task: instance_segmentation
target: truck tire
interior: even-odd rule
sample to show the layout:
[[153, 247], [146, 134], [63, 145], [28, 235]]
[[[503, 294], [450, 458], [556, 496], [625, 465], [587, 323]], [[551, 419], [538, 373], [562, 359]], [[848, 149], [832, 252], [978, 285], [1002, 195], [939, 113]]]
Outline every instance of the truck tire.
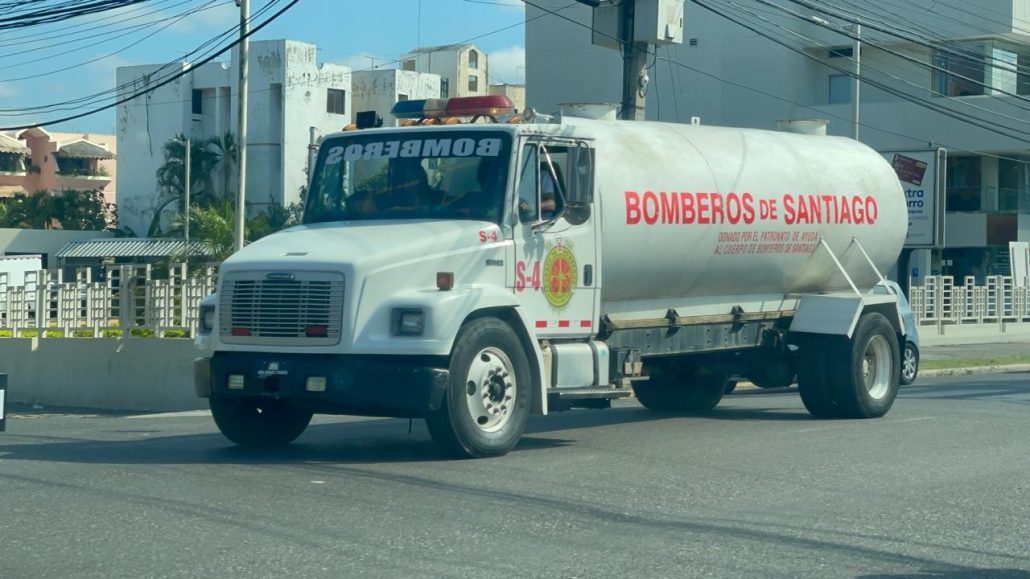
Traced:
[[901, 356], [899, 340], [893, 327], [884, 315], [875, 312], [862, 315], [850, 341], [832, 344], [828, 363], [836, 402], [842, 416], [853, 418], [874, 418], [884, 416], [893, 404], [898, 391], [901, 371]]
[[832, 418], [839, 417], [840, 413], [830, 383], [827, 368], [828, 341], [840, 340], [840, 338], [810, 335], [804, 337], [800, 344], [798, 370], [798, 388], [800, 396], [805, 407], [814, 418]]
[[456, 339], [450, 360], [450, 381], [441, 408], [426, 416], [426, 424], [434, 442], [445, 454], [456, 457], [477, 458], [503, 455], [515, 447], [522, 435], [530, 410], [533, 382], [528, 359], [518, 337], [508, 324], [497, 318], [485, 317], [473, 320], [464, 326]]
[[700, 413], [709, 412], [717, 406], [726, 392], [729, 374], [722, 370], [705, 368], [700, 369], [692, 368], [684, 370], [678, 367], [675, 361], [653, 362], [649, 365], [649, 378], [645, 381], [637, 381], [633, 383], [634, 394], [641, 405], [650, 410], [660, 412], [687, 413]]
[[211, 398], [210, 405], [212, 415], [217, 426], [224, 436], [238, 445], [248, 447], [271, 447], [289, 444], [302, 434], [312, 418], [312, 413], [300, 409], [287, 402], [279, 400], [240, 400]]

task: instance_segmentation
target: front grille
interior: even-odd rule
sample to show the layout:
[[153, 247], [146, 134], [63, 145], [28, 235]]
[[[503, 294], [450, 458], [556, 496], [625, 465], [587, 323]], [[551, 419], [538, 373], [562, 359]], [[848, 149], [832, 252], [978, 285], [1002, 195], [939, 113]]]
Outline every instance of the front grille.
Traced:
[[328, 345], [339, 343], [341, 333], [344, 290], [344, 280], [340, 275], [317, 273], [295, 273], [293, 279], [268, 279], [267, 273], [231, 274], [224, 278], [220, 294], [219, 332], [222, 342], [243, 344]]

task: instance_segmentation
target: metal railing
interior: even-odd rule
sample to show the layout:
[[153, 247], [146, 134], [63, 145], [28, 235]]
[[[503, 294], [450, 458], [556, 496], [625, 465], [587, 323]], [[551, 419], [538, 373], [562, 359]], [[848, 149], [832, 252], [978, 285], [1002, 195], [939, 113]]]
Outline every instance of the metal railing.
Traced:
[[909, 292], [909, 300], [917, 324], [923, 326], [1030, 323], [1030, 287], [1019, 287], [1011, 276], [989, 276], [983, 285], [978, 285], [972, 276], [965, 277], [959, 285], [951, 276], [927, 276], [922, 285], [911, 285]]
[[79, 269], [73, 281], [65, 281], [60, 271], [56, 275], [43, 271], [26, 272], [22, 286], [8, 286], [8, 273], [0, 273], [0, 337], [36, 336], [41, 338], [56, 337], [193, 337], [197, 327], [200, 301], [216, 290], [217, 274], [215, 267], [202, 267], [190, 272], [185, 264], [175, 264], [159, 277], [152, 265], [125, 265], [111, 268], [103, 281], [93, 281], [91, 269]]

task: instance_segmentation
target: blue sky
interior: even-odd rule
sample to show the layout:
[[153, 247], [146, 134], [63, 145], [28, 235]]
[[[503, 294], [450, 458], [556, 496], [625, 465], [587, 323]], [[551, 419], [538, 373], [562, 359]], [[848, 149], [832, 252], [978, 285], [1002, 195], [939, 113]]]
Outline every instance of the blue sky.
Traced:
[[[168, 62], [180, 57], [237, 23], [239, 13], [232, 0], [152, 0], [112, 13], [106, 13], [47, 26], [5, 31], [0, 37], [0, 108], [15, 108], [63, 101], [113, 88], [117, 66]], [[473, 41], [490, 55], [490, 82], [524, 82], [524, 49], [523, 4], [517, 0], [302, 0], [288, 12], [251, 38], [258, 39], [288, 38], [313, 43], [319, 48], [319, 60], [364, 69], [375, 65], [396, 68], [395, 59], [418, 45], [457, 43], [510, 26], [516, 26]], [[113, 133], [116, 119], [113, 109], [78, 120], [48, 127], [54, 130]], [[0, 113], [0, 127], [57, 118], [54, 114], [42, 116], [11, 116]], [[146, 24], [160, 18], [169, 19], [152, 27], [124, 30], [130, 26]], [[183, 19], [173, 19], [192, 8], [207, 8]], [[269, 0], [251, 0], [252, 14]], [[103, 30], [87, 30], [101, 24], [109, 26]], [[18, 78], [43, 75], [22, 81]]]

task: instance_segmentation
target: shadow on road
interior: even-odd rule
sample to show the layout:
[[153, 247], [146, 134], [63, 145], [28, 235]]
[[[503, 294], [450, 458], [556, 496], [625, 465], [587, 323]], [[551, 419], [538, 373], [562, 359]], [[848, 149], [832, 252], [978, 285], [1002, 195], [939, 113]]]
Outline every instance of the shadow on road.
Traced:
[[[372, 419], [351, 422], [313, 423], [296, 443], [279, 449], [246, 449], [234, 446], [218, 433], [160, 436], [161, 428], [117, 428], [100, 430], [104, 434], [128, 434], [155, 435], [151, 438], [128, 440], [100, 440], [38, 432], [22, 434], [12, 431], [0, 438], [0, 458], [7, 460], [125, 464], [269, 464], [322, 462], [343, 463], [372, 463], [438, 461], [441, 457], [433, 445], [421, 420], [413, 420], [411, 433], [406, 419]], [[792, 406], [762, 408], [725, 406], [705, 416], [687, 416], [652, 412], [633, 404], [603, 411], [581, 410], [531, 417], [524, 436], [516, 450], [523, 451], [547, 450], [575, 444], [560, 435], [564, 431], [633, 423], [675, 421], [809, 421], [812, 417]], [[20, 442], [4, 444], [6, 438], [17, 437]]]
[[[66, 437], [59, 433], [18, 434], [15, 430], [0, 437], [0, 459], [9, 460], [126, 464], [242, 464], [427, 462], [441, 460], [421, 420], [415, 420], [410, 434], [408, 421], [401, 419], [374, 419], [349, 422], [313, 424], [295, 444], [276, 450], [254, 450], [235, 447], [217, 433], [160, 436], [161, 429], [120, 428], [102, 431], [115, 434], [154, 434], [152, 438], [116, 441]], [[607, 411], [581, 410], [531, 418], [518, 451], [542, 451], [575, 444], [574, 438], [560, 435], [564, 431], [644, 422], [698, 425], [705, 421], [835, 423], [813, 419], [802, 407], [793, 389], [761, 391], [730, 395], [713, 413], [702, 416], [685, 416], [649, 411], [631, 402], [624, 402]], [[915, 385], [903, 388], [899, 397], [966, 401], [1005, 398], [1005, 402], [1030, 404], [1030, 384], [978, 380], [974, 382]], [[120, 416], [101, 417], [97, 420], [120, 420]], [[3, 444], [15, 435], [20, 442]], [[214, 427], [205, 419], [206, 428]]]

